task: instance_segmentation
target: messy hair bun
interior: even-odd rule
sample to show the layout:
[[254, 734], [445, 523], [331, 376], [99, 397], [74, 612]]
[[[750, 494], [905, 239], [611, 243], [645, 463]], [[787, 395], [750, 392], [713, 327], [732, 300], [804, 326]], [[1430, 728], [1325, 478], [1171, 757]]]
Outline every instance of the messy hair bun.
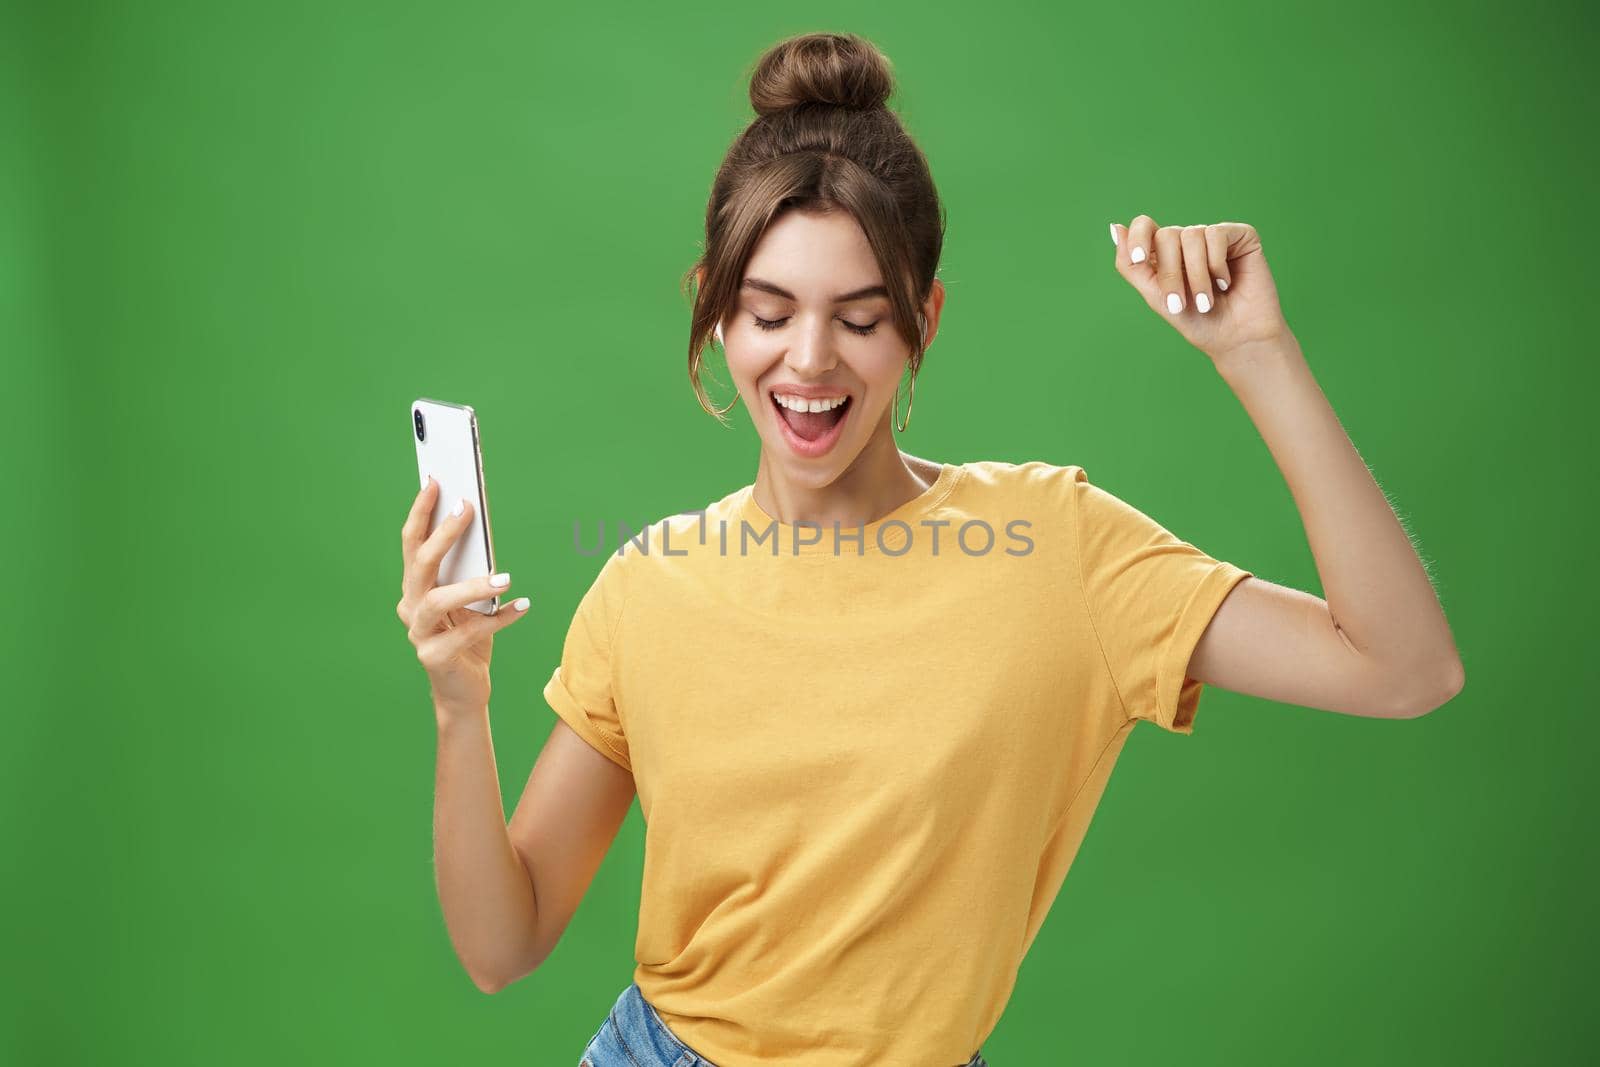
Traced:
[[891, 64], [875, 46], [855, 34], [813, 33], [787, 39], [772, 47], [761, 57], [751, 78], [749, 94], [754, 110], [762, 117], [810, 103], [865, 110], [884, 106], [893, 89]]

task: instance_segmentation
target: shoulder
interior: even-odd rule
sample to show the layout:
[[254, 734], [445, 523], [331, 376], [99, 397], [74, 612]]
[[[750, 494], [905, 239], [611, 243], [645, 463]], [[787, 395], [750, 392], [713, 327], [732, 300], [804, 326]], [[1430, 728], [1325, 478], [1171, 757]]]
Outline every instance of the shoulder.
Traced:
[[1075, 464], [1057, 464], [1042, 460], [1013, 461], [1001, 460], [977, 460], [961, 464], [967, 470], [962, 485], [968, 495], [985, 497], [985, 502], [1070, 503], [1076, 484], [1086, 480], [1083, 468]]
[[1084, 476], [1081, 466], [1038, 460], [1017, 461], [990, 459], [969, 461], [960, 465], [965, 470], [958, 487], [946, 507], [947, 517], [959, 526], [967, 521], [982, 522], [1016, 537], [1019, 530], [1038, 544], [1040, 558], [1054, 558], [1054, 553], [1070, 551], [1077, 520], [1077, 487]]

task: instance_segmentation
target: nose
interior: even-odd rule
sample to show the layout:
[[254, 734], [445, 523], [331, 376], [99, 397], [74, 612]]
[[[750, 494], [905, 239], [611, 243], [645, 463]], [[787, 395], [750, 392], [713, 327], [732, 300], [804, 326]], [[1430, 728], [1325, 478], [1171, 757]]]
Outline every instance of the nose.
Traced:
[[793, 336], [793, 341], [788, 348], [785, 359], [786, 364], [799, 378], [812, 378], [824, 375], [837, 364], [838, 357], [834, 339], [829, 334], [830, 319], [824, 318], [820, 323], [815, 321], [797, 331]]

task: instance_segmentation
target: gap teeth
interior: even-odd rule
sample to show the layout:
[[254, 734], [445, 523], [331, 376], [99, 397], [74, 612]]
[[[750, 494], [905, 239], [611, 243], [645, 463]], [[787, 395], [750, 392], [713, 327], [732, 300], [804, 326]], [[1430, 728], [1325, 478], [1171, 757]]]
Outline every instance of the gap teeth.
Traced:
[[848, 397], [840, 397], [821, 399], [809, 399], [780, 393], [774, 395], [776, 402], [781, 406], [800, 412], [819, 412], [831, 410], [843, 404]]

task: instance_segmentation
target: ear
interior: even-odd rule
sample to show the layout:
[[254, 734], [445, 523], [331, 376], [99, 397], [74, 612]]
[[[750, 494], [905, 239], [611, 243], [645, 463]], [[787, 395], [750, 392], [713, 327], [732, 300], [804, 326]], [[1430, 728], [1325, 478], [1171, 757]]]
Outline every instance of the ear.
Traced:
[[946, 291], [942, 281], [936, 278], [931, 285], [929, 296], [922, 306], [922, 311], [926, 325], [926, 339], [922, 342], [925, 349], [936, 335], [946, 295]]

